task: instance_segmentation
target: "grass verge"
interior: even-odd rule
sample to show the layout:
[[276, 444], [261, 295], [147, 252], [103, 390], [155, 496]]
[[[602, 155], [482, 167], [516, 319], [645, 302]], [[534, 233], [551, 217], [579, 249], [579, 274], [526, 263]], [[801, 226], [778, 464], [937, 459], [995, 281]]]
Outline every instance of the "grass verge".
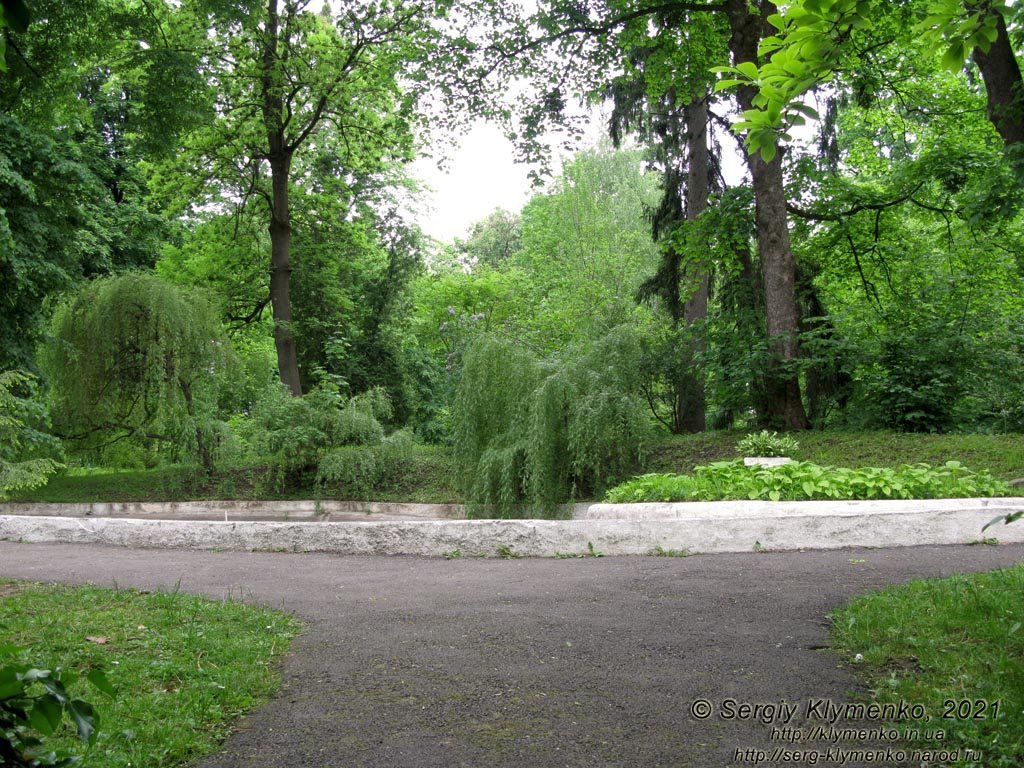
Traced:
[[[100, 668], [119, 692], [112, 700], [81, 682], [71, 692], [95, 705], [101, 719], [98, 737], [82, 764], [97, 768], [167, 768], [185, 765], [214, 750], [229, 734], [234, 719], [272, 696], [280, 683], [274, 665], [301, 627], [296, 619], [270, 609], [248, 605], [237, 599], [211, 600], [179, 593], [29, 584], [0, 580], [0, 624], [6, 641], [25, 648], [25, 659], [43, 668], [83, 673]], [[80, 755], [84, 747], [68, 729], [47, 739], [46, 745]]]
[[927, 717], [922, 721], [890, 723], [894, 727], [915, 729], [921, 734], [941, 731], [945, 737], [941, 743], [918, 742], [915, 746], [970, 751], [978, 757], [958, 760], [953, 765], [998, 768], [1024, 765], [1024, 563], [1015, 567], [984, 574], [909, 583], [856, 599], [831, 614], [834, 648], [847, 659], [861, 659], [873, 698], [880, 703], [922, 705]]

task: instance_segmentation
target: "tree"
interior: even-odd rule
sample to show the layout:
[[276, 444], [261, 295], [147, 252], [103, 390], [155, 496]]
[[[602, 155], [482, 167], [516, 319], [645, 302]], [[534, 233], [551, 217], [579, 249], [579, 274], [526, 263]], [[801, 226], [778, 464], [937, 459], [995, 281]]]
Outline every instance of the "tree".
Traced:
[[[904, 24], [902, 31], [924, 41], [934, 53], [941, 51], [943, 65], [953, 70], [961, 69], [969, 55], [977, 66], [986, 88], [988, 117], [1009, 150], [1024, 143], [1024, 82], [1011, 38], [1009, 22], [1015, 22], [1022, 11], [1004, 0], [919, 2], [879, 3], [868, 0], [801, 0], [787, 4], [784, 12], [767, 17], [774, 30], [761, 44], [763, 63], [733, 67], [735, 79], [723, 81], [722, 86], [755, 89], [757, 96], [750, 99], [737, 130], [746, 130], [751, 151], [760, 151], [767, 160], [771, 156], [778, 136], [788, 139], [787, 128], [802, 123], [806, 115], [817, 116], [801, 100], [808, 91], [830, 81], [853, 58], [873, 54], [900, 41], [899, 35], [865, 45], [864, 32], [873, 29], [876, 19], [893, 13], [916, 16], [918, 24]], [[1018, 150], [1011, 159], [1018, 168], [1024, 164], [1024, 158]]]
[[[573, 125], [572, 115], [567, 115], [567, 90], [585, 95], [600, 93], [609, 69], [622, 66], [623, 32], [633, 21], [646, 20], [657, 26], [657, 19], [674, 12], [684, 19], [685, 14], [714, 14], [727, 23], [729, 49], [735, 65], [756, 65], [760, 41], [772, 29], [765, 20], [776, 11], [771, 2], [750, 3], [746, 0], [717, 0], [713, 2], [676, 2], [653, 5], [615, 0], [585, 5], [553, 0], [526, 19], [498, 0], [466, 0], [458, 6], [470, 25], [490, 22], [490, 37], [474, 41], [472, 29], [463, 29], [455, 41], [456, 52], [449, 57], [475, 76], [470, 85], [485, 83], [475, 91], [478, 104], [495, 98], [491, 114], [508, 116], [512, 111], [499, 94], [508, 82], [521, 77], [534, 82], [533, 100], [520, 104], [517, 132], [525, 156], [533, 158], [540, 152], [539, 139], [550, 124]], [[770, 353], [768, 371], [771, 384], [767, 419], [794, 430], [808, 426], [795, 367], [799, 352], [798, 335], [799, 321], [795, 292], [795, 265], [789, 241], [781, 159], [750, 156], [748, 162], [757, 199], [758, 243], [765, 285], [767, 329]], [[738, 96], [742, 108], [747, 109], [757, 92], [749, 87]]]
[[158, 45], [143, 47], [145, 40], [160, 42], [159, 19], [137, 5], [111, 0], [38, 0], [31, 5], [37, 20], [25, 30], [8, 32], [11, 53], [8, 72], [0, 81], [0, 277], [7, 289], [0, 301], [0, 366], [33, 367], [33, 351], [43, 329], [46, 298], [71, 289], [92, 276], [152, 266], [166, 232], [164, 218], [152, 203], [142, 162], [173, 151], [176, 137], [195, 119], [197, 109], [176, 106], [198, 104], [196, 77], [187, 76], [187, 56]]
[[633, 131], [646, 145], [653, 164], [662, 174], [662, 200], [651, 212], [652, 235], [660, 245], [662, 256], [657, 271], [642, 284], [637, 298], [660, 301], [672, 321], [672, 331], [653, 356], [668, 382], [669, 415], [665, 422], [674, 433], [704, 431], [706, 423], [705, 375], [695, 362], [704, 350], [712, 262], [707, 257], [708, 244], [690, 236], [691, 226], [707, 208], [711, 191], [715, 188], [709, 109], [711, 81], [710, 66], [726, 56], [722, 20], [712, 15], [669, 10], [662, 17], [636, 19], [631, 26], [632, 41], [624, 34], [626, 72], [611, 82], [608, 91], [614, 106], [608, 129], [617, 146]]
[[270, 241], [269, 288], [280, 377], [293, 394], [301, 395], [302, 387], [294, 328], [291, 290], [292, 186], [302, 182], [294, 161], [305, 152], [315, 156], [319, 166], [308, 165], [304, 171], [331, 175], [343, 182], [389, 160], [407, 160], [411, 154], [410, 105], [398, 86], [404, 45], [426, 16], [426, 7], [389, 1], [371, 4], [345, 2], [333, 21], [327, 4], [319, 14], [309, 11], [305, 0], [264, 0], [241, 9], [210, 14], [204, 27], [211, 30], [204, 74], [217, 88], [218, 118], [215, 125], [199, 137], [192, 154], [209, 183], [204, 191], [206, 203], [222, 204], [235, 200], [260, 200], [266, 204]]
[[[29, 375], [19, 371], [0, 371], [0, 500], [6, 499], [8, 494], [14, 490], [35, 488], [45, 483], [49, 475], [61, 468], [60, 464], [52, 458], [44, 456], [31, 456], [31, 443], [52, 442], [30, 425], [30, 414], [33, 409], [31, 401], [18, 395], [17, 390], [26, 386], [32, 381]], [[25, 455], [27, 448], [29, 455]]]
[[56, 311], [50, 328], [53, 340], [42, 350], [41, 363], [51, 386], [51, 406], [56, 432], [80, 450], [99, 453], [124, 441], [140, 450], [175, 451], [190, 443], [195, 450], [184, 453], [198, 457], [208, 471], [214, 466], [210, 433], [214, 426], [218, 396], [228, 384], [234, 357], [223, 333], [215, 308], [201, 292], [181, 290], [149, 274], [131, 273], [119, 277], [96, 279]]
[[520, 215], [509, 212], [501, 208], [497, 208], [489, 215], [471, 226], [466, 241], [456, 239], [455, 248], [464, 263], [473, 265], [478, 264], [496, 267], [510, 259], [521, 249], [522, 223]]

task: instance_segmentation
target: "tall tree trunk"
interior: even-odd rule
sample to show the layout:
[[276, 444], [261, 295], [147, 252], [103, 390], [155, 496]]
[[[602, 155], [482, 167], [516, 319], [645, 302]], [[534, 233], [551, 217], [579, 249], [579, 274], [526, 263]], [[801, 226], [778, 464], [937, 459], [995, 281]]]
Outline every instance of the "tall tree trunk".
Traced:
[[[790, 243], [781, 156], [778, 152], [770, 162], [764, 161], [760, 153], [747, 154], [748, 166], [751, 172], [756, 203], [756, 224], [765, 291], [765, 305], [769, 346], [769, 360], [767, 372], [769, 411], [765, 416], [768, 421], [788, 429], [807, 429], [808, 421], [801, 397], [798, 376], [787, 366], [799, 357], [798, 332], [799, 319], [795, 290], [795, 263]], [[764, 19], [777, 10], [772, 2], [760, 2], [760, 13], [752, 13], [747, 0], [728, 0], [727, 7], [732, 32], [730, 45], [735, 65], [745, 61], [757, 62], [757, 50], [762, 36], [770, 30]], [[757, 88], [741, 85], [736, 92], [740, 107], [744, 111], [752, 109]]]
[[[1018, 144], [1024, 144], [1024, 83], [1002, 13], [992, 9], [989, 2], [984, 4], [989, 7], [987, 12], [997, 16], [997, 37], [987, 52], [975, 47], [973, 57], [980, 70], [986, 88], [988, 116], [1007, 147]], [[1024, 163], [1024, 159], [1017, 159], [1018, 166]]]
[[284, 107], [283, 85], [278, 67], [279, 21], [277, 0], [267, 0], [268, 11], [263, 53], [262, 93], [263, 99], [262, 110], [267, 139], [267, 159], [270, 163], [272, 180], [270, 233], [271, 243], [270, 292], [274, 325], [274, 335], [280, 378], [294, 396], [302, 395], [293, 327], [290, 294], [290, 244], [291, 234], [289, 200], [289, 184], [292, 150], [286, 144], [283, 119]]
[[269, 227], [271, 243], [270, 295], [274, 322], [274, 337], [281, 380], [294, 396], [302, 395], [299, 372], [296, 345], [292, 327], [292, 316], [290, 296], [290, 244], [291, 234], [289, 200], [290, 157], [276, 158], [271, 156], [273, 201], [271, 221]]
[[[699, 97], [693, 99], [687, 107], [687, 121], [688, 175], [686, 193], [686, 220], [693, 221], [707, 208], [709, 195], [708, 109], [706, 98]], [[704, 374], [695, 366], [696, 358], [705, 348], [703, 336], [699, 334], [688, 334], [689, 348], [686, 353], [690, 363], [677, 384], [677, 413], [675, 422], [680, 431], [694, 433], [706, 430], [706, 395]], [[709, 277], [706, 263], [702, 260], [695, 264], [689, 262], [683, 282], [694, 287], [692, 294], [686, 300], [683, 307], [683, 322], [688, 329], [708, 318]]]

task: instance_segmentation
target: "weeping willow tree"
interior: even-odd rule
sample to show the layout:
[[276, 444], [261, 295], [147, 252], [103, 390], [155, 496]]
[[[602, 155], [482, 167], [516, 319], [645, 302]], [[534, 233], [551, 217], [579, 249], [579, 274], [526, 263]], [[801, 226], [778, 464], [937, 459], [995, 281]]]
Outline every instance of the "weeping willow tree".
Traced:
[[546, 360], [512, 343], [489, 335], [480, 336], [467, 350], [454, 409], [454, 450], [463, 471], [464, 490], [473, 516], [520, 517], [524, 512], [548, 516], [554, 514], [558, 504], [594, 494], [632, 474], [642, 458], [649, 429], [637, 374], [641, 353], [639, 340], [634, 330], [621, 326], [597, 341]]
[[51, 342], [43, 349], [40, 362], [51, 386], [51, 411], [56, 432], [78, 450], [103, 458], [111, 447], [126, 444], [150, 453], [168, 454], [173, 458], [198, 458], [207, 470], [212, 470], [210, 431], [215, 421], [217, 399], [235, 362], [213, 304], [200, 292], [183, 290], [149, 274], [134, 273], [97, 280], [84, 287], [72, 300], [57, 309], [50, 327]]

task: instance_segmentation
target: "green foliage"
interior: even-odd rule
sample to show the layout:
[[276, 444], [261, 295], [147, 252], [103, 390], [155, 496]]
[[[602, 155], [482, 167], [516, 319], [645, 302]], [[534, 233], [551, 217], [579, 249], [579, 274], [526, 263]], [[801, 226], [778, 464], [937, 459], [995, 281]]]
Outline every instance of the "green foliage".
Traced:
[[317, 472], [317, 483], [322, 486], [331, 485], [333, 494], [358, 499], [371, 499], [384, 487], [395, 485], [408, 469], [413, 456], [415, 440], [408, 431], [399, 430], [384, 438], [376, 444], [342, 446], [329, 451], [319, 461]]
[[[114, 687], [118, 696], [101, 700], [102, 728], [90, 734], [93, 744], [80, 764], [95, 768], [191, 765], [205, 755], [214, 752], [233, 730], [239, 716], [263, 703], [280, 684], [275, 665], [301, 627], [295, 619], [264, 607], [248, 605], [232, 596], [217, 601], [177, 592], [5, 583], [0, 586], [0, 626], [13, 644], [31, 647], [31, 660], [60, 678], [73, 702], [97, 687], [108, 695]], [[60, 727], [46, 739], [46, 750], [71, 751], [79, 747], [77, 728]], [[75, 684], [69, 674], [59, 670], [81, 670], [85, 673]], [[44, 710], [56, 716], [59, 711], [51, 707]], [[106, 670], [107, 685], [98, 670]]]
[[60, 450], [52, 439], [33, 428], [29, 422], [35, 409], [34, 403], [17, 395], [14, 391], [31, 383], [31, 376], [19, 371], [0, 371], [0, 500], [5, 500], [12, 491], [33, 489], [45, 484], [48, 477], [63, 466], [50, 457], [33, 455], [40, 450]]
[[[222, 459], [231, 464], [260, 461], [266, 462], [265, 479], [278, 488], [299, 479], [325, 461], [323, 478], [348, 479], [361, 463], [376, 462], [378, 453], [338, 449], [361, 446], [381, 446], [385, 432], [380, 422], [391, 415], [390, 401], [384, 389], [375, 388], [353, 398], [346, 398], [333, 386], [318, 387], [302, 397], [294, 397], [278, 381], [266, 388], [253, 407], [250, 415], [234, 418], [231, 424], [234, 437]], [[376, 474], [377, 470], [366, 464]]]
[[827, 500], [916, 499], [984, 497], [1012, 495], [1008, 483], [994, 479], [987, 471], [975, 473], [967, 470], [958, 462], [952, 460], [937, 468], [926, 464], [902, 465], [898, 469], [884, 468], [852, 469], [820, 466], [811, 462], [795, 462], [775, 467], [745, 467], [742, 461], [720, 462], [696, 467], [694, 475], [649, 474], [636, 478], [609, 490], [605, 498], [610, 503], [741, 500], [800, 501]]
[[217, 399], [230, 380], [235, 361], [212, 303], [199, 291], [183, 291], [149, 274], [131, 273], [121, 277], [95, 280], [57, 310], [51, 324], [52, 341], [42, 350], [40, 362], [51, 384], [51, 408], [57, 433], [66, 438], [76, 450], [101, 456], [121, 442], [141, 451], [201, 459], [211, 469], [209, 432], [215, 427]]
[[736, 450], [745, 456], [756, 457], [792, 457], [799, 448], [799, 442], [788, 436], [781, 436], [776, 432], [769, 433], [767, 429], [760, 432], [747, 435], [737, 443]]
[[[988, 768], [1009, 768], [1020, 765], [1024, 755], [1020, 734], [1024, 731], [1024, 600], [1024, 567], [1018, 566], [989, 573], [957, 576], [942, 580], [916, 581], [857, 598], [829, 615], [834, 649], [846, 660], [861, 658], [861, 674], [872, 698], [880, 704], [904, 702], [919, 703], [929, 718], [911, 725], [919, 734], [943, 732], [941, 748], [952, 752], [970, 748], [983, 757], [981, 763]], [[935, 749], [940, 745], [918, 743], [914, 746]], [[908, 723], [892, 722], [893, 728], [904, 729]], [[957, 710], [963, 701], [968, 707]]]
[[[90, 703], [72, 696], [69, 691], [78, 680], [78, 676], [61, 670], [54, 671], [38, 668], [24, 661], [26, 649], [7, 644], [0, 646], [0, 759], [3, 765], [13, 768], [34, 768], [38, 766], [69, 766], [79, 761], [78, 757], [50, 749], [43, 740], [54, 734], [66, 718], [74, 726], [77, 737], [91, 746], [95, 744], [100, 722], [98, 714]], [[101, 669], [91, 669], [85, 677], [94, 688], [112, 697], [117, 694]]]
[[519, 505], [531, 506], [534, 513], [553, 514], [556, 504], [597, 492], [630, 471], [643, 456], [648, 430], [635, 374], [640, 348], [634, 331], [620, 327], [601, 340], [558, 358], [543, 360], [511, 343], [487, 336], [480, 337], [468, 350], [456, 400], [454, 452], [463, 469], [466, 493], [474, 514], [522, 515]]

